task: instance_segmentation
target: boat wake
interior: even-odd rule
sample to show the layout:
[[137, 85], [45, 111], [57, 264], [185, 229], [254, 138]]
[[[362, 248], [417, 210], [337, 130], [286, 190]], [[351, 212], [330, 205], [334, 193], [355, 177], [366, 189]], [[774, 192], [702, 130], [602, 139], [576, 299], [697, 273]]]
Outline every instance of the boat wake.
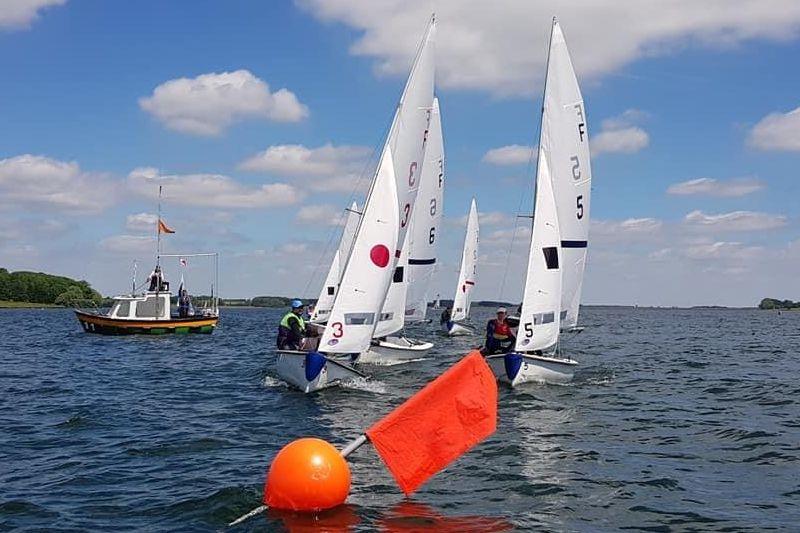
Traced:
[[376, 380], [364, 378], [356, 378], [351, 380], [345, 381], [340, 384], [342, 388], [365, 391], [380, 394], [386, 394], [387, 390], [387, 386], [384, 382]]
[[270, 375], [266, 375], [262, 381], [262, 386], [270, 388], [290, 388], [288, 383], [280, 379]]
[[434, 358], [428, 357], [422, 357], [418, 358], [396, 360], [380, 360], [372, 361], [362, 364], [367, 364], [373, 366], [384, 366], [388, 367], [423, 361], [428, 360]]

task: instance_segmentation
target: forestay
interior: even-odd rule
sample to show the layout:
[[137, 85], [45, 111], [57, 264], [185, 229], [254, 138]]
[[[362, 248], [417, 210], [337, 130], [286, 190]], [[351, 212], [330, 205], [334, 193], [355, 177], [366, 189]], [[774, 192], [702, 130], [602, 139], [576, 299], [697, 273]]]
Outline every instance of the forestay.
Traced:
[[471, 302], [471, 295], [476, 283], [479, 233], [478, 216], [476, 202], [473, 197], [471, 204], [468, 218], [458, 284], [455, 295], [451, 317], [453, 321], [464, 320], [469, 316]]
[[567, 329], [577, 324], [587, 250], [590, 213], [591, 168], [586, 118], [584, 104], [561, 27], [555, 20], [552, 30], [545, 89], [540, 146], [540, 153], [546, 152], [550, 163], [554, 196], [556, 200], [562, 251], [561, 263], [563, 282], [561, 301], [561, 327]]
[[443, 211], [444, 164], [443, 141], [438, 98], [434, 98], [430, 129], [416, 206], [413, 212], [411, 226], [408, 233], [409, 263], [407, 274], [408, 289], [405, 317], [407, 322], [425, 321], [429, 297], [428, 293], [437, 262], [437, 247]]
[[559, 334], [562, 275], [560, 267], [560, 236], [558, 219], [548, 160], [544, 151], [540, 149], [539, 153], [536, 183], [536, 194], [532, 232], [519, 328], [515, 349], [519, 351], [543, 350], [556, 344]]
[[335, 353], [360, 353], [368, 348], [377, 323], [377, 319], [393, 277], [395, 267], [401, 253], [418, 190], [433, 101], [435, 19], [432, 19], [421, 44], [395, 114], [364, 209], [342, 280], [328, 323], [320, 342], [320, 351]]
[[313, 322], [322, 323], [326, 321], [331, 311], [344, 271], [344, 267], [352, 245], [359, 218], [357, 205], [355, 201], [347, 211], [341, 237], [338, 248], [334, 255], [325, 281], [318, 298], [311, 320]]

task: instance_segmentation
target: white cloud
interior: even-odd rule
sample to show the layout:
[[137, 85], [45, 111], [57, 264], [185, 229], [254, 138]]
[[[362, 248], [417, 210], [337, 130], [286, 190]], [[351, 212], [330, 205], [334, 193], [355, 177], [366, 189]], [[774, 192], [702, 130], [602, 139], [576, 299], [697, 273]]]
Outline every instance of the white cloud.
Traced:
[[45, 206], [49, 208], [80, 213], [92, 213], [101, 211], [117, 200], [117, 194], [112, 182], [104, 175], [82, 171], [77, 162], [65, 162], [42, 156], [27, 154], [0, 160], [0, 203], [14, 206], [25, 205]]
[[745, 196], [763, 189], [765, 184], [757, 179], [748, 177], [728, 180], [719, 180], [711, 178], [700, 178], [677, 183], [672, 185], [667, 189], [667, 193], [673, 195], [704, 195], [722, 197], [738, 197]]
[[138, 99], [140, 107], [171, 129], [185, 133], [208, 136], [219, 135], [233, 123], [241, 120], [257, 118], [279, 122], [297, 122], [309, 116], [308, 108], [299, 102], [295, 94], [284, 88], [271, 93], [269, 85], [245, 69], [232, 72], [202, 74], [194, 79], [182, 78], [170, 80], [156, 87], [151, 96]]
[[319, 205], [306, 205], [299, 209], [295, 218], [298, 222], [306, 224], [315, 225], [336, 226], [343, 225], [346, 219], [344, 215], [344, 210], [338, 208], [329, 204], [323, 204]]
[[737, 242], [718, 241], [712, 243], [691, 245], [683, 250], [683, 255], [690, 259], [705, 261], [711, 260], [734, 261], [742, 261], [751, 259], [758, 255], [762, 249], [760, 246], [750, 246]]
[[303, 198], [302, 193], [291, 185], [283, 183], [272, 183], [254, 187], [241, 184], [227, 176], [214, 174], [162, 175], [155, 168], [137, 168], [128, 175], [128, 183], [131, 190], [153, 199], [158, 198], [158, 186], [162, 185], [170, 202], [178, 204], [224, 208], [257, 208], [294, 205]]
[[601, 131], [590, 138], [590, 146], [593, 155], [598, 155], [605, 152], [610, 153], [635, 153], [649, 145], [649, 134], [639, 126], [635, 124], [648, 116], [642, 110], [628, 109], [620, 115], [606, 119], [601, 124]]
[[800, 106], [792, 111], [785, 113], [772, 113], [760, 120], [749, 133], [747, 141], [749, 146], [763, 150], [800, 151]]
[[274, 145], [242, 162], [238, 167], [242, 170], [284, 176], [303, 177], [308, 179], [308, 187], [318, 191], [352, 191], [358, 179], [368, 173], [365, 167], [370, 151], [367, 147], [346, 145], [336, 146], [329, 143], [316, 148], [309, 148], [302, 145]]
[[598, 78], [620, 69], [640, 58], [673, 53], [689, 47], [730, 47], [753, 39], [786, 40], [796, 36], [800, 27], [800, 4], [795, 0], [676, 0], [668, 2], [633, 0], [599, 0], [587, 2], [496, 0], [437, 0], [434, 5], [427, 0], [401, 2], [350, 0], [295, 0], [318, 20], [340, 22], [360, 32], [350, 50], [352, 54], [376, 58], [376, 69], [380, 74], [405, 75], [431, 10], [435, 8], [440, 25], [437, 41], [437, 83], [446, 88], [479, 89], [502, 95], [538, 93], [543, 75], [551, 17], [557, 13], [563, 26], [580, 79]]
[[0, 4], [0, 29], [12, 29], [27, 28], [31, 26], [32, 22], [39, 18], [39, 12], [51, 6], [59, 6], [65, 4], [67, 0], [3, 0]]
[[141, 213], [128, 215], [126, 218], [126, 229], [138, 232], [151, 232], [155, 231], [158, 218], [156, 214], [145, 213]]
[[304, 254], [309, 251], [309, 247], [308, 243], [285, 243], [277, 247], [276, 252], [287, 255], [295, 255]]
[[738, 211], [714, 215], [705, 214], [698, 209], [687, 214], [684, 219], [685, 224], [692, 229], [698, 229], [718, 231], [752, 231], [772, 229], [785, 226], [787, 222], [787, 217], [783, 215], [778, 215], [748, 211]]
[[630, 218], [622, 221], [600, 220], [594, 220], [591, 224], [590, 237], [600, 237], [606, 239], [623, 240], [651, 235], [661, 230], [663, 226], [663, 222], [654, 218]]
[[535, 147], [526, 146], [514, 144], [491, 149], [486, 152], [482, 158], [482, 162], [498, 165], [516, 165], [527, 164], [532, 158], [534, 153]]

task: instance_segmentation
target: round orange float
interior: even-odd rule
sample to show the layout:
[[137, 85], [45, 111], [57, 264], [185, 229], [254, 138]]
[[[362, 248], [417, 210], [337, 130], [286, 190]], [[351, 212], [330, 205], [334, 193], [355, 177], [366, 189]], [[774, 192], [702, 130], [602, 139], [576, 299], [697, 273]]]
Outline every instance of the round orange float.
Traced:
[[350, 472], [346, 461], [335, 447], [326, 441], [316, 438], [301, 438], [286, 445], [274, 458], [268, 470], [264, 493], [264, 504], [272, 508], [299, 511], [316, 511], [332, 508], [345, 502], [350, 488]]

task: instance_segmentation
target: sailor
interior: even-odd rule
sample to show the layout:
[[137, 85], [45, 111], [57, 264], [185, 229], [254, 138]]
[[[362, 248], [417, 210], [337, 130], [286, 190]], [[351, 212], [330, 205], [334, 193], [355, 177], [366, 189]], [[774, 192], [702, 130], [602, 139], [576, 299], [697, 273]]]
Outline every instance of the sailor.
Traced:
[[296, 350], [300, 349], [302, 341], [307, 334], [305, 323], [303, 316], [304, 306], [301, 300], [297, 299], [291, 301], [291, 310], [284, 315], [279, 324], [277, 339], [277, 345], [278, 349], [287, 350]]
[[440, 324], [449, 326], [449, 324], [451, 320], [451, 309], [450, 307], [446, 307], [442, 313], [440, 317]]
[[509, 352], [515, 343], [516, 339], [512, 330], [506, 319], [507, 311], [506, 307], [498, 307], [496, 314], [496, 318], [488, 321], [486, 331], [486, 339], [482, 352], [485, 356], [497, 353], [505, 353]]

